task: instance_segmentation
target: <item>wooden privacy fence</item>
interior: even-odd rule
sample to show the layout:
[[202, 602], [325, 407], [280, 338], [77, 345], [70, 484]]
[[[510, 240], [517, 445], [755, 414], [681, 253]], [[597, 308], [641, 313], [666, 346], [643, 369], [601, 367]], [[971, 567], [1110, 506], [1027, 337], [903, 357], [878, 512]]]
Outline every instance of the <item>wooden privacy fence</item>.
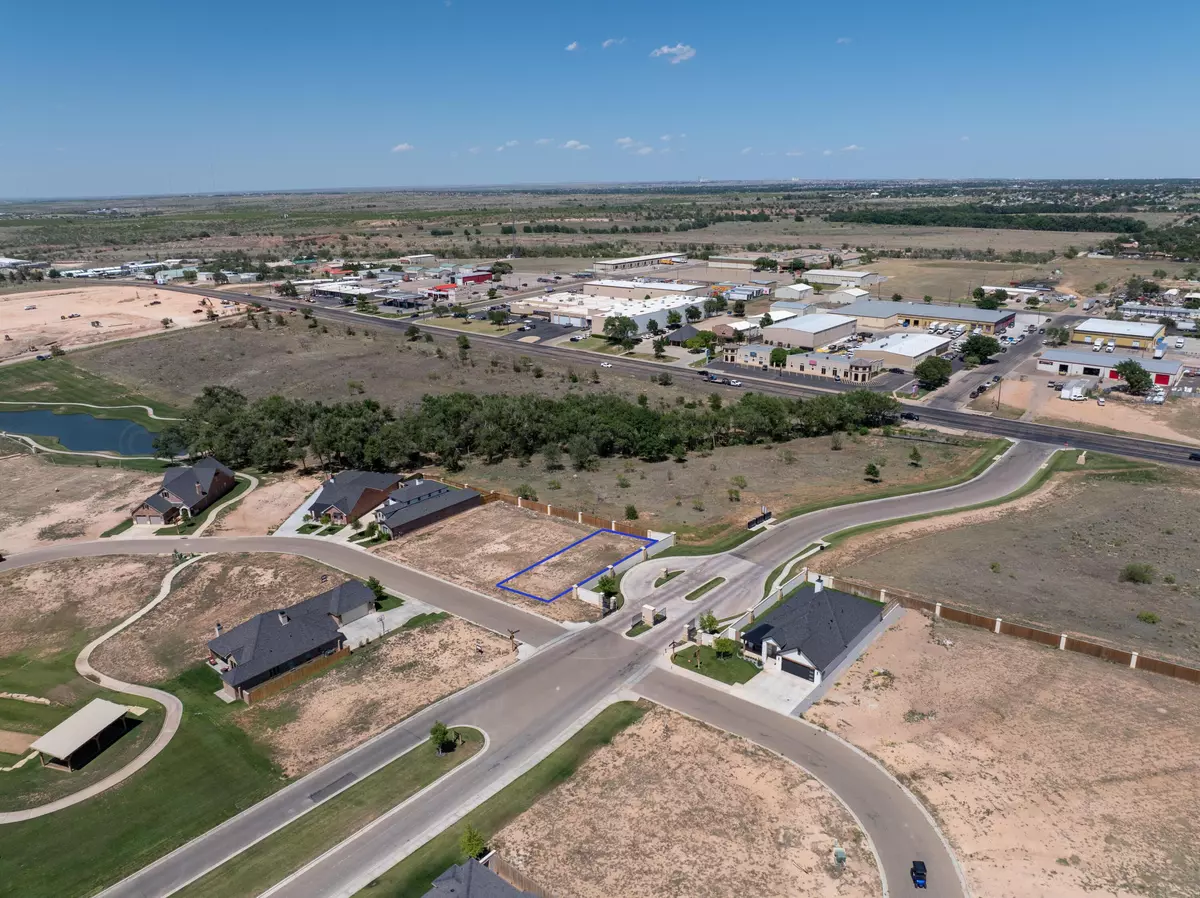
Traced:
[[521, 891], [534, 895], [538, 898], [555, 898], [552, 894], [522, 872], [497, 853], [493, 852], [483, 862], [502, 879]]
[[344, 647], [328, 655], [322, 655], [270, 680], [258, 687], [245, 691], [244, 698], [248, 705], [262, 700], [286, 688], [299, 680], [305, 679], [324, 670], [350, 654], [350, 648]]
[[[925, 612], [942, 619], [1037, 643], [1046, 646], [1088, 655], [1133, 669], [1137, 669], [1193, 683], [1200, 684], [1200, 669], [1105, 645], [1088, 639], [1050, 631], [986, 616], [938, 602], [931, 601], [900, 589], [882, 588], [864, 582], [838, 576], [820, 575], [829, 588], [875, 600], [895, 602], [906, 608]], [[814, 572], [807, 575], [811, 579], [818, 575]]]

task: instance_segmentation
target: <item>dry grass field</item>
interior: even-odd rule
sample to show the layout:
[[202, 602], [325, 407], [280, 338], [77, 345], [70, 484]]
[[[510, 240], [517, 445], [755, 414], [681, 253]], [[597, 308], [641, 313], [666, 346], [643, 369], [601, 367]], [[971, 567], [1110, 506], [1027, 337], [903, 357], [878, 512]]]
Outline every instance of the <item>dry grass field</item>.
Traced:
[[939, 622], [910, 612], [880, 637], [806, 716], [874, 755], [914, 790], [937, 817], [963, 863], [973, 894], [994, 898], [1122, 896], [1182, 898], [1200, 893], [1200, 852], [1195, 836], [1195, 780], [1200, 767], [1200, 691], [1195, 686], [972, 628]]
[[[579, 545], [569, 549], [508, 582], [506, 586], [543, 598], [551, 598], [594, 575], [646, 545], [645, 541], [613, 533], [599, 532]], [[618, 530], [622, 522], [617, 522]]]
[[[865, 898], [879, 894], [880, 879], [862, 834], [841, 804], [820, 784], [795, 765], [752, 744], [658, 706], [593, 754], [573, 775], [499, 833], [493, 843], [502, 855], [554, 895], [587, 898], [634, 895], [667, 898], [717, 898], [741, 893], [766, 898], [791, 898], [803, 882], [802, 894], [816, 898]], [[835, 840], [848, 850], [848, 865], [838, 872], [831, 861]]]
[[317, 474], [305, 474], [293, 472], [280, 475], [264, 475], [260, 477], [260, 485], [229, 510], [220, 513], [206, 535], [233, 536], [240, 535], [259, 536], [273, 532], [310, 495], [321, 485], [321, 477]]

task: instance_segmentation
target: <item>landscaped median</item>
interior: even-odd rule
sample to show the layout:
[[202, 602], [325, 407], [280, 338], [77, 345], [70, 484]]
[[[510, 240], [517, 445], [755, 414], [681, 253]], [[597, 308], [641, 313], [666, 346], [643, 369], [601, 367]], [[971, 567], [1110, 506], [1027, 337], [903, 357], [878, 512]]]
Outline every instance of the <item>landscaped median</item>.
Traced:
[[452, 751], [439, 755], [429, 743], [423, 743], [246, 850], [174, 894], [183, 898], [217, 895], [227, 898], [253, 898], [456, 768], [478, 753], [483, 748], [483, 735], [477, 730], [465, 726], [450, 730], [464, 740]]

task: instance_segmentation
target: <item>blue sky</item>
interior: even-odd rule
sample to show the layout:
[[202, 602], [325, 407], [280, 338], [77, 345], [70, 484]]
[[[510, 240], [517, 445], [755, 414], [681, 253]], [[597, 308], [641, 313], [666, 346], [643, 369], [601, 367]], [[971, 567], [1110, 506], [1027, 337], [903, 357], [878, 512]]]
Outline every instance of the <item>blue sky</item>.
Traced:
[[1200, 91], [1193, 64], [1200, 5], [1191, 0], [1151, 0], [1132, 17], [1128, 4], [1014, 0], [1005, 4], [863, 1], [853, 5], [797, 2], [486, 2], [482, 0], [405, 0], [399, 3], [213, 2], [200, 6], [132, 1], [115, 6], [80, 1], [12, 4], [5, 14], [9, 39], [0, 58], [0, 197], [92, 196], [245, 190], [647, 180], [914, 177], [1200, 177]]

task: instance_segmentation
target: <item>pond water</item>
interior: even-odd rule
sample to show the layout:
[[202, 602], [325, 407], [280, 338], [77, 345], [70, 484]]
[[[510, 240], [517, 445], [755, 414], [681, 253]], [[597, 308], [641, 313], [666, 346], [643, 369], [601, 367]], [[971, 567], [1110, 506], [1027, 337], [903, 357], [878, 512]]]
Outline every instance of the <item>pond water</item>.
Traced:
[[128, 420], [98, 418], [88, 414], [57, 414], [49, 410], [0, 411], [0, 430], [31, 436], [55, 437], [65, 448], [78, 451], [105, 451], [128, 455], [153, 455], [154, 434], [141, 425]]

